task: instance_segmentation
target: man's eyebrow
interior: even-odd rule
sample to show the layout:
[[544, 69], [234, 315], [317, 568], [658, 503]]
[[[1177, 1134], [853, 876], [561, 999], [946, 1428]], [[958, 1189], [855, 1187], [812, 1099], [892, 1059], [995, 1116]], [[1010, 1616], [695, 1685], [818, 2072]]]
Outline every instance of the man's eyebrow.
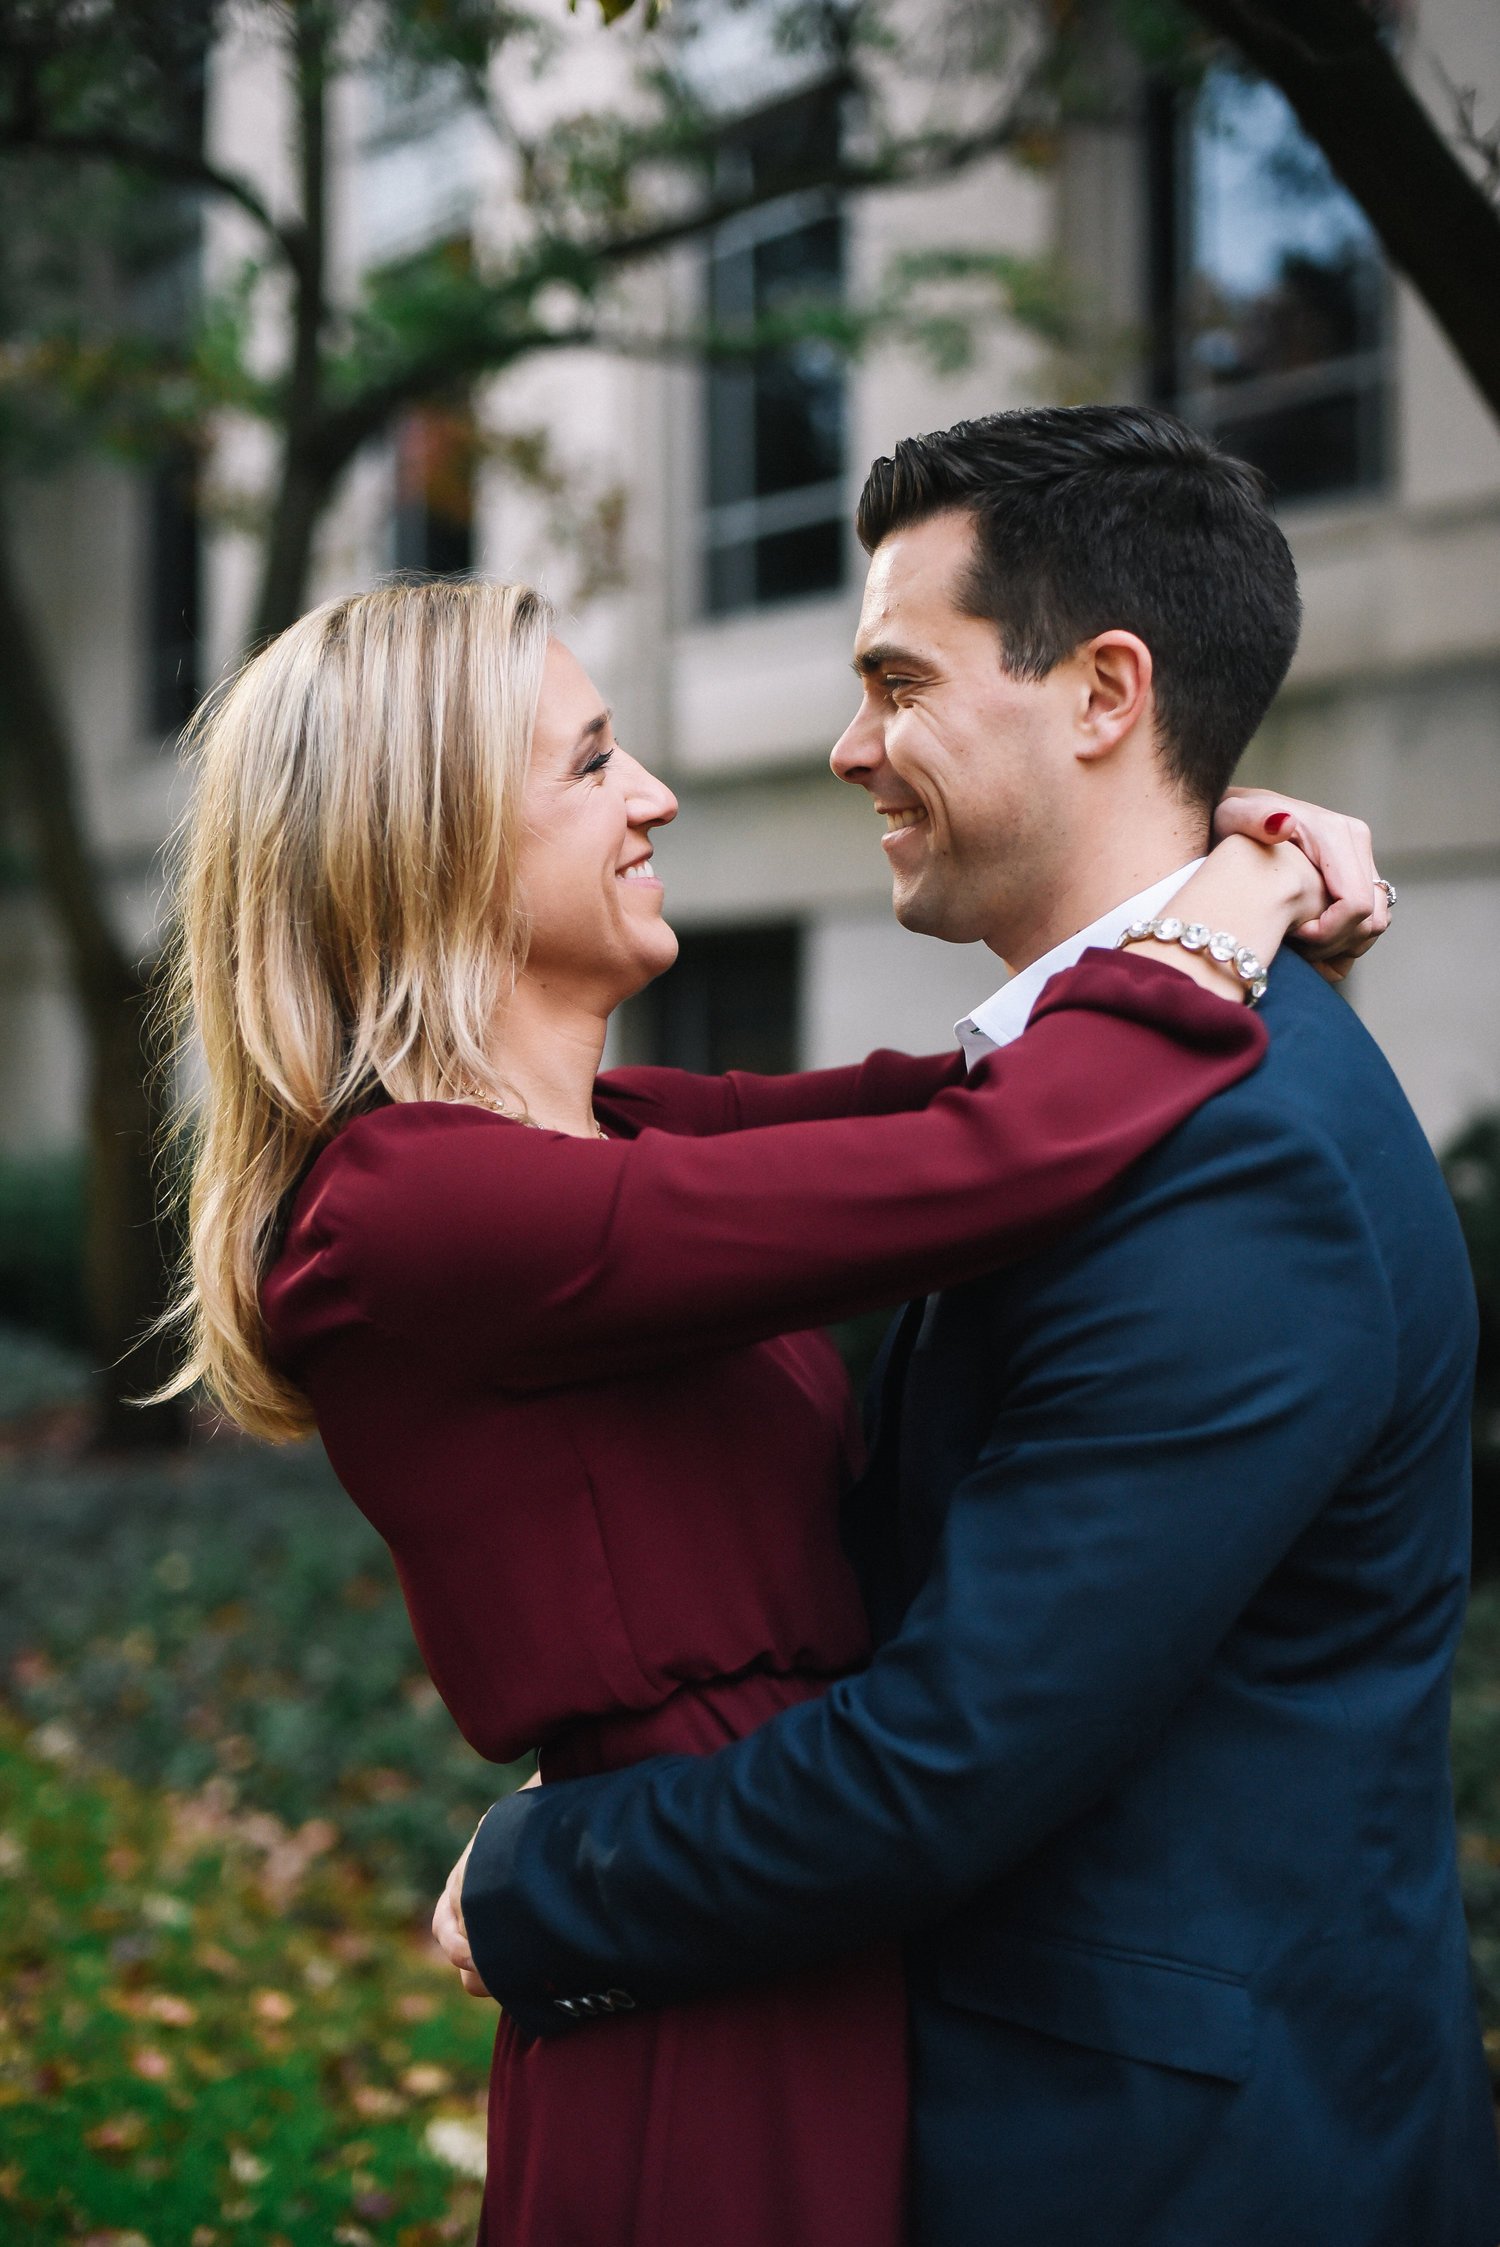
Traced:
[[604, 709], [587, 722], [574, 745], [573, 754], [577, 754], [609, 729], [612, 719], [612, 709]]
[[912, 651], [890, 643], [881, 643], [856, 653], [852, 660], [852, 666], [857, 676], [865, 677], [890, 668], [911, 669], [930, 668], [924, 659]]

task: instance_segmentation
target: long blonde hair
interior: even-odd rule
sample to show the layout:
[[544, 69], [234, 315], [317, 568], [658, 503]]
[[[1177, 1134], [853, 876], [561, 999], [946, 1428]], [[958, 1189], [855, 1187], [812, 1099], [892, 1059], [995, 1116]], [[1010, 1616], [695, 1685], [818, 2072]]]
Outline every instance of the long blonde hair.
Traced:
[[188, 1245], [183, 1289], [167, 1320], [185, 1331], [188, 1355], [163, 1397], [200, 1382], [242, 1428], [275, 1441], [306, 1433], [314, 1423], [307, 1399], [268, 1362], [259, 1296], [293, 1186], [344, 1122], [375, 1104], [499, 1091], [485, 1047], [496, 1003], [525, 955], [524, 913], [515, 882], [521, 806], [552, 618], [544, 598], [526, 585], [444, 581], [394, 584], [317, 608], [253, 657], [193, 723], [198, 782], [179, 842], [178, 923], [164, 1008], [186, 1076], [199, 1080], [181, 1115]]

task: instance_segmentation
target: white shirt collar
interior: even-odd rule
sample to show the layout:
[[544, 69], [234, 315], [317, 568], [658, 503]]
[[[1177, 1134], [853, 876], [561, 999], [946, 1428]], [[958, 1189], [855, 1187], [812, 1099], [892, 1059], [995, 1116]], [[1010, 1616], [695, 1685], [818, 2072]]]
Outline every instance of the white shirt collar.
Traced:
[[1076, 962], [1089, 947], [1111, 948], [1131, 921], [1155, 917], [1204, 862], [1201, 856], [1146, 890], [1118, 905], [1076, 934], [1063, 941], [1030, 966], [1012, 977], [994, 994], [955, 1025], [955, 1035], [971, 1068], [993, 1051], [1015, 1040], [1023, 1031], [1047, 981]]

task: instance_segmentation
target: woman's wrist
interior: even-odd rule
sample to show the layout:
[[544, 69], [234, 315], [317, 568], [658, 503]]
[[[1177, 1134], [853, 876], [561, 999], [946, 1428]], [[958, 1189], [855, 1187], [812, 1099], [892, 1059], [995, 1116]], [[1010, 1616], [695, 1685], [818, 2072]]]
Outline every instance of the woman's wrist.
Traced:
[[[1316, 872], [1296, 846], [1265, 843], [1234, 835], [1221, 842], [1170, 903], [1170, 915], [1186, 924], [1200, 922], [1215, 934], [1223, 931], [1268, 967], [1289, 931], [1321, 909], [1323, 890]], [[1232, 964], [1217, 960], [1205, 950], [1191, 951], [1179, 943], [1146, 939], [1130, 949], [1161, 960], [1233, 1003], [1243, 1003], [1247, 987]]]

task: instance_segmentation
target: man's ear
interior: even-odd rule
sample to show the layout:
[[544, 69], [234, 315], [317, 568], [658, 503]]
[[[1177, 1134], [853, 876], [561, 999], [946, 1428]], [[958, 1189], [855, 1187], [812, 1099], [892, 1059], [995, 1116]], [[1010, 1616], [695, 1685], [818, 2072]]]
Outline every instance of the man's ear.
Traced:
[[1153, 665], [1150, 649], [1136, 634], [1114, 628], [1081, 645], [1075, 657], [1078, 671], [1074, 754], [1090, 763], [1109, 756], [1149, 713], [1152, 699]]

